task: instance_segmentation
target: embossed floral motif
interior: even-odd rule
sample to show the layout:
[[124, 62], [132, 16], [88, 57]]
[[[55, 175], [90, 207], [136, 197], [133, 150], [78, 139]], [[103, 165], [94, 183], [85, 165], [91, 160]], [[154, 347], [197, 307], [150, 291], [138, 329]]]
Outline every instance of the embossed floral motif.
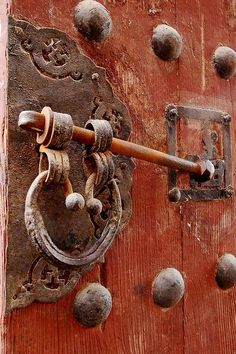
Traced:
[[120, 134], [122, 130], [122, 123], [124, 120], [124, 118], [121, 112], [120, 112], [115, 108], [111, 107], [107, 107], [107, 105], [103, 101], [102, 97], [95, 97], [94, 102], [95, 108], [93, 111], [92, 115], [92, 119], [104, 119], [109, 121], [112, 127], [114, 137], [120, 137]]
[[83, 76], [80, 70], [79, 71], [80, 64], [79, 60], [81, 55], [75, 44], [72, 40], [68, 41], [64, 35], [60, 36], [61, 32], [56, 30], [48, 29], [48, 31], [38, 30], [32, 26], [25, 26], [23, 21], [16, 26], [15, 27], [15, 32], [21, 42], [21, 46], [25, 51], [30, 53], [31, 59], [34, 64], [42, 74], [58, 79], [70, 76], [75, 80], [81, 80]]
[[48, 263], [43, 258], [39, 257], [33, 261], [27, 278], [19, 288], [16, 293], [13, 297], [12, 308], [18, 308], [24, 306], [36, 300], [39, 301], [45, 301], [48, 299], [53, 302], [59, 299], [75, 286], [80, 277], [79, 272], [75, 271], [60, 269]]

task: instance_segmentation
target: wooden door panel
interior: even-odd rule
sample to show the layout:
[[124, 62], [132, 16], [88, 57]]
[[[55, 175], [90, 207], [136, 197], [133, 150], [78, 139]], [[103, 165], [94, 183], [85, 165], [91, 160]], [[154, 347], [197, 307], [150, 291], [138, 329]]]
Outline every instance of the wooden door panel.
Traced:
[[[235, 327], [235, 289], [224, 292], [217, 287], [215, 280], [215, 267], [218, 256], [225, 252], [236, 253], [234, 212], [236, 199], [217, 201], [174, 204], [168, 201], [168, 177], [166, 168], [140, 161], [136, 161], [132, 192], [133, 215], [126, 229], [119, 234], [107, 254], [105, 263], [97, 266], [82, 278], [77, 287], [65, 298], [55, 304], [35, 303], [26, 308], [17, 310], [6, 316], [6, 352], [14, 354], [39, 354], [44, 353], [57, 354], [102, 354], [115, 353], [119, 354], [212, 353], [236, 354]], [[212, 54], [219, 43], [235, 47], [235, 14], [232, 0], [224, 2], [217, 0], [212, 4], [204, 0], [175, 0], [107, 0], [101, 1], [111, 12], [113, 23], [113, 34], [105, 43], [95, 44], [88, 41], [78, 34], [73, 24], [73, 10], [78, 0], [12, 0], [9, 6], [11, 16], [20, 19], [25, 19], [35, 25], [52, 27], [62, 30], [75, 39], [82, 51], [105, 69], [114, 91], [129, 109], [132, 120], [131, 141], [167, 152], [167, 137], [164, 113], [166, 105], [173, 103], [214, 108], [234, 114], [235, 110], [236, 77], [229, 81], [218, 78], [212, 65]], [[87, 283], [99, 281], [110, 290], [113, 298], [113, 308], [108, 320], [101, 326], [91, 329], [81, 327], [72, 316], [72, 305], [76, 292]], [[183, 272], [186, 288], [184, 299], [173, 308], [167, 311], [160, 310], [153, 302], [151, 292], [152, 280], [165, 267], [174, 267]], [[158, 23], [167, 23], [176, 28], [182, 35], [185, 43], [179, 61], [163, 62], [155, 56], [151, 47], [151, 37], [153, 29]], [[233, 144], [233, 160], [236, 152]], [[232, 140], [236, 139], [234, 130]]]
[[[185, 347], [186, 353], [234, 353], [236, 349], [236, 343], [233, 337], [235, 326], [235, 292], [223, 293], [215, 284], [215, 265], [217, 258], [227, 252], [235, 252], [236, 240], [234, 236], [235, 228], [234, 216], [235, 204], [233, 199], [225, 201], [218, 201], [207, 203], [203, 202], [188, 204], [183, 204], [182, 214], [183, 248], [183, 268], [187, 276], [186, 283], [187, 291], [184, 300], [184, 321]], [[213, 69], [211, 58], [216, 48], [221, 44], [230, 45], [229, 36], [230, 31], [227, 25], [227, 17], [226, 4], [221, 1], [215, 1], [214, 5], [217, 11], [212, 11], [212, 3], [204, 1], [191, 1], [191, 8], [187, 1], [180, 0], [178, 4], [178, 22], [179, 30], [184, 34], [185, 42], [185, 49], [180, 57], [179, 75], [180, 81], [179, 90], [181, 103], [186, 102], [200, 106], [217, 108], [230, 113], [234, 116], [232, 108], [232, 88], [235, 84], [235, 78], [230, 81], [223, 80], [218, 77]], [[233, 151], [233, 171], [235, 170], [234, 155]]]

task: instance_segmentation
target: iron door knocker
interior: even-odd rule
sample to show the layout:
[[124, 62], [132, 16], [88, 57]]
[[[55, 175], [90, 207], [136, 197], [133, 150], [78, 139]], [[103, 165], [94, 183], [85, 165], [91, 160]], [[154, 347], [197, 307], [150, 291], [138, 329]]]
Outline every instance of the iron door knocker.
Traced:
[[[68, 156], [65, 150], [72, 136], [73, 125], [72, 118], [68, 115], [54, 112], [47, 107], [42, 110], [45, 115], [45, 129], [41, 135], [38, 134], [37, 141], [41, 145], [39, 150], [40, 152], [39, 175], [35, 178], [28, 191], [25, 204], [25, 222], [28, 234], [32, 241], [44, 258], [55, 265], [65, 267], [79, 267], [93, 264], [102, 257], [111, 244], [119, 227], [122, 214], [121, 201], [119, 189], [116, 181], [114, 177], [114, 165], [111, 153], [107, 151], [111, 145], [113, 133], [109, 122], [104, 120], [89, 120], [85, 128], [94, 130], [96, 138], [94, 144], [85, 149], [83, 161], [85, 171], [87, 178], [85, 190], [85, 201], [81, 194], [74, 193], [69, 178], [70, 165]], [[58, 184], [63, 186], [66, 199], [65, 203], [67, 208], [76, 210], [81, 209], [86, 205], [88, 211], [92, 217], [101, 214], [103, 207], [101, 201], [95, 197], [104, 186], [108, 186], [111, 194], [111, 210], [105, 226], [101, 234], [92, 246], [78, 255], [59, 249], [52, 240], [46, 228], [40, 211], [37, 202], [38, 196], [44, 185], [51, 183]], [[46, 156], [48, 163], [48, 168], [43, 170], [43, 160]]]

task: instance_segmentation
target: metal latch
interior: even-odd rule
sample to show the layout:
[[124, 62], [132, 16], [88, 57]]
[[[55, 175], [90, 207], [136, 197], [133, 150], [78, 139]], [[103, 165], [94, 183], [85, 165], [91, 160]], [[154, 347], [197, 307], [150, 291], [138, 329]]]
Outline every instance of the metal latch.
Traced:
[[[212, 179], [215, 171], [214, 166], [208, 159], [199, 158], [194, 161], [177, 157], [178, 156], [171, 155], [152, 149], [127, 141], [115, 138], [113, 138], [109, 150], [113, 153], [123, 155], [143, 160], [160, 165], [169, 167], [176, 170], [185, 171], [197, 176], [203, 182], [207, 181]], [[25, 111], [20, 114], [18, 126], [26, 130], [30, 130], [40, 132], [48, 127], [49, 123], [45, 120], [45, 115], [43, 113]], [[91, 131], [75, 126], [73, 128], [72, 140], [76, 141], [82, 144], [93, 145], [97, 135], [92, 131]], [[46, 133], [42, 133], [43, 137]]]
[[167, 131], [168, 139], [168, 151], [171, 155], [184, 157], [190, 161], [199, 161], [199, 159], [206, 159], [210, 160], [214, 167], [214, 173], [211, 179], [203, 181], [196, 174], [187, 176], [173, 170], [169, 170], [169, 196], [172, 201], [211, 200], [229, 198], [233, 195], [232, 180], [231, 142], [231, 117], [228, 113], [217, 110], [187, 106], [169, 105], [166, 110]]

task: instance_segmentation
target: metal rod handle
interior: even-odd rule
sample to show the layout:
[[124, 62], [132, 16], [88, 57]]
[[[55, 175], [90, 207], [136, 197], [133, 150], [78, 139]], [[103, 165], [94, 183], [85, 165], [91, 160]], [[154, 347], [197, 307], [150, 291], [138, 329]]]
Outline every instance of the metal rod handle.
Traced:
[[[174, 169], [182, 170], [199, 175], [204, 175], [207, 171], [207, 175], [206, 179], [212, 179], [214, 172], [214, 165], [209, 161], [205, 161], [193, 162], [152, 149], [127, 141], [115, 138], [113, 138], [111, 148], [110, 146], [110, 151], [116, 154], [124, 155], [168, 167]], [[40, 113], [32, 111], [22, 111], [19, 117], [18, 126], [25, 130], [32, 131], [41, 132], [44, 130], [45, 116]], [[74, 125], [72, 140], [76, 141], [82, 144], [91, 145], [94, 143], [95, 137], [95, 133], [92, 131]]]

